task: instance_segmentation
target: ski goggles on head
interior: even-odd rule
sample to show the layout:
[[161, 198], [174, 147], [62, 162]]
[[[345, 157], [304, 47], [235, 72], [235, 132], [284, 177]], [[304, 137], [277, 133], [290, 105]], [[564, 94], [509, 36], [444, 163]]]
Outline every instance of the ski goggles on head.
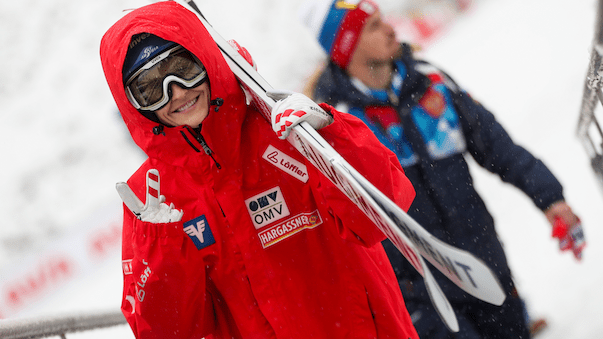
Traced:
[[173, 82], [183, 88], [194, 88], [204, 83], [207, 79], [207, 74], [205, 68], [197, 58], [190, 52], [181, 46], [178, 45], [160, 54], [144, 65], [125, 81], [125, 88], [126, 94], [129, 100], [136, 109], [144, 111], [155, 111], [162, 108], [171, 100], [172, 92], [170, 87]]

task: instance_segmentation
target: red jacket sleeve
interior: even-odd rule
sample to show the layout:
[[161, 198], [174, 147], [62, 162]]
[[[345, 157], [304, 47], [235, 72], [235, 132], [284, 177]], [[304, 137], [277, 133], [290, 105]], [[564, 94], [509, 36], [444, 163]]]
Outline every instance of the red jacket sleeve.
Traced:
[[122, 311], [137, 338], [200, 338], [213, 331], [215, 324], [211, 297], [206, 291], [205, 265], [201, 262], [196, 262], [195, 256], [188, 253], [189, 248], [184, 245], [184, 236], [182, 222], [163, 224], [153, 224], [139, 220], [124, 206], [123, 260], [124, 272], [124, 283]]
[[[321, 104], [321, 107], [334, 115], [334, 123], [318, 131], [342, 157], [378, 189], [405, 211], [408, 210], [415, 196], [414, 188], [406, 176], [395, 154], [382, 144], [364, 122], [349, 114], [339, 112], [329, 105]], [[362, 211], [357, 207], [333, 184], [324, 176], [320, 175], [320, 192], [325, 198], [336, 217], [342, 236], [349, 239], [358, 240], [366, 246], [371, 246], [385, 239], [385, 237]]]

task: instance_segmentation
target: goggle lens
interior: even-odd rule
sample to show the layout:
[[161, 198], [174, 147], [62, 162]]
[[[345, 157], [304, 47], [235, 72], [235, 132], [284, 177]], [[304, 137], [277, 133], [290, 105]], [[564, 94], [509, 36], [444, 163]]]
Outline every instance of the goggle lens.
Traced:
[[207, 77], [205, 69], [195, 56], [181, 46], [177, 46], [158, 56], [152, 60], [135, 73], [126, 83], [126, 92], [130, 101], [137, 109], [153, 111], [159, 109], [169, 102], [171, 96], [170, 83], [175, 82], [182, 87], [192, 88], [202, 84]]

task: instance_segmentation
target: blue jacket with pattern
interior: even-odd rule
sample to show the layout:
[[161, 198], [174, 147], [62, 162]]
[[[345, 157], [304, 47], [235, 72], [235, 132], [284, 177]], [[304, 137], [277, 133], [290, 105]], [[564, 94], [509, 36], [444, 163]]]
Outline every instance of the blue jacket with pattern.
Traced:
[[[511, 275], [504, 252], [496, 233], [493, 219], [475, 188], [464, 156], [469, 153], [478, 164], [526, 193], [540, 210], [544, 210], [553, 203], [563, 199], [562, 186], [542, 162], [512, 140], [490, 111], [475, 101], [446, 74], [429, 63], [413, 58], [406, 45], [406, 52], [394, 62], [397, 70], [389, 90], [376, 90], [368, 88], [358, 80], [351, 78], [339, 67], [330, 62], [319, 78], [313, 94], [317, 102], [326, 102], [363, 120], [386, 146], [395, 152], [416, 191], [416, 197], [408, 213], [432, 234], [448, 243], [471, 252], [485, 262], [498, 276], [505, 289], [511, 294], [512, 286]], [[390, 243], [384, 243], [399, 280], [413, 282], [409, 286], [422, 286], [422, 279]], [[467, 300], [467, 296], [439, 272], [433, 272], [442, 288], [451, 301]], [[427, 298], [423, 288], [403, 289], [404, 299]]]

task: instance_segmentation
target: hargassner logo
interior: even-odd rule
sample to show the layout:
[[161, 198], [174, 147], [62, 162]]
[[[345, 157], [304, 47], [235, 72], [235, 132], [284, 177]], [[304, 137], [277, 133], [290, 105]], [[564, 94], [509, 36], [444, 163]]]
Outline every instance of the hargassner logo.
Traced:
[[259, 232], [258, 235], [263, 248], [267, 248], [306, 229], [312, 229], [322, 224], [323, 222], [318, 210], [307, 213], [301, 213], [283, 222], [267, 228]]
[[204, 248], [215, 243], [215, 240], [211, 230], [207, 222], [205, 215], [201, 215], [201, 216], [186, 222], [183, 224], [184, 231], [191, 239], [199, 251]]
[[306, 165], [298, 161], [281, 151], [271, 145], [269, 145], [262, 157], [269, 162], [278, 168], [289, 174], [304, 183], [308, 182], [308, 174]]
[[269, 224], [282, 219], [290, 214], [289, 210], [281, 192], [280, 186], [279, 186], [256, 195], [246, 200], [245, 201], [250, 216], [256, 229], [259, 229]]

